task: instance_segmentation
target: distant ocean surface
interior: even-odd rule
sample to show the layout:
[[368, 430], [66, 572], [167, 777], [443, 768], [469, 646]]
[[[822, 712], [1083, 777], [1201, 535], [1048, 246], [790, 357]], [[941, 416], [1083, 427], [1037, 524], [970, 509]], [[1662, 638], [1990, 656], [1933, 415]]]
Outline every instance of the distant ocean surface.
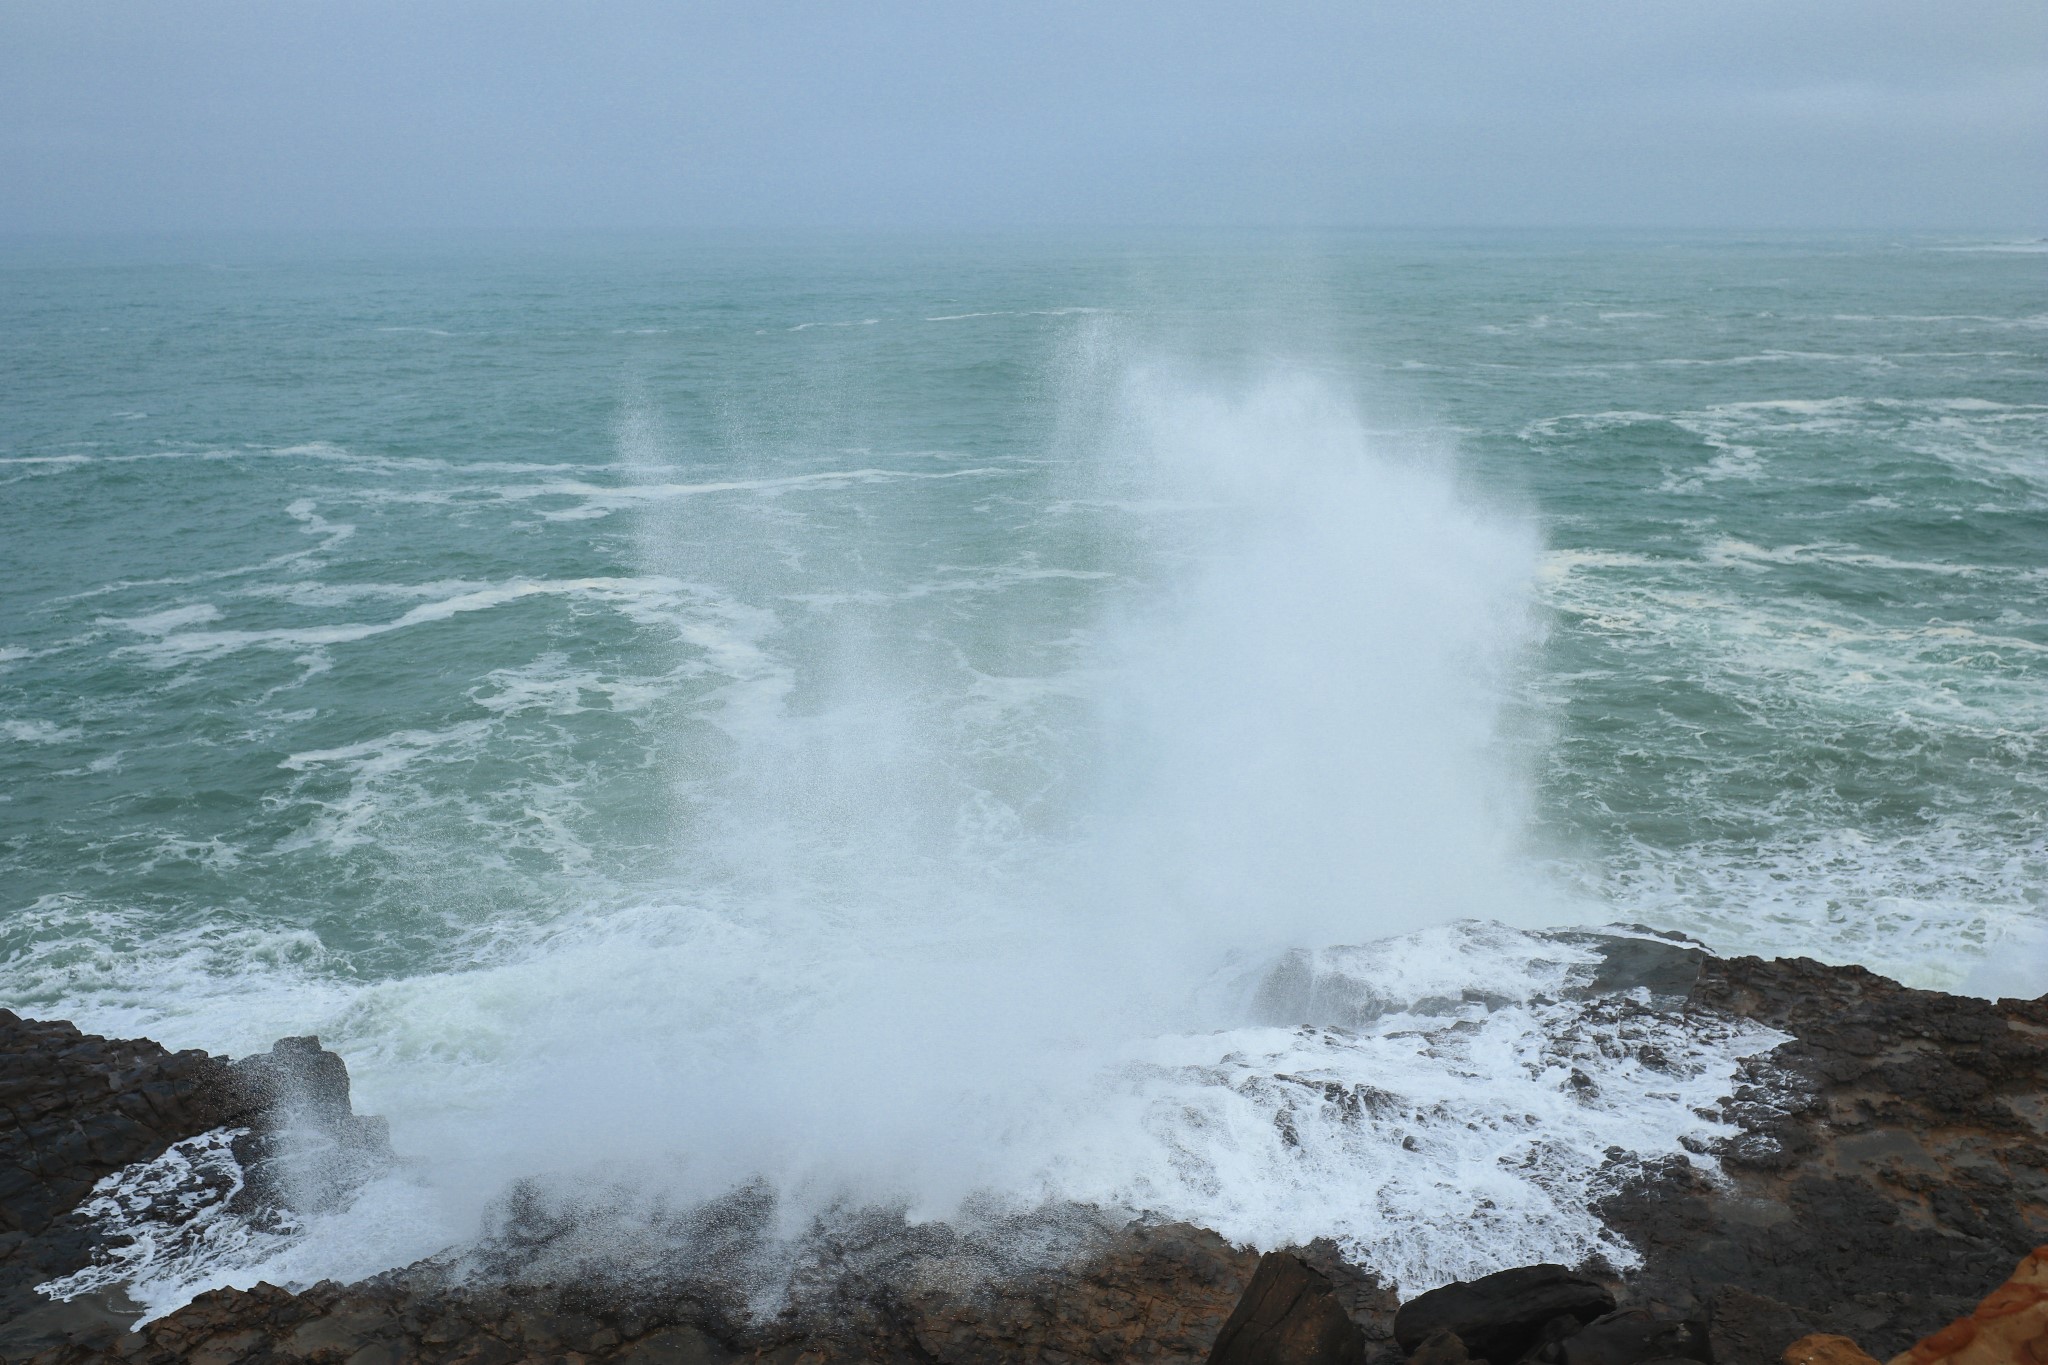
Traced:
[[[867, 1200], [925, 1217], [1062, 1199], [1194, 1219], [1263, 1244], [1334, 1231], [1412, 1286], [1601, 1245], [1577, 1200], [1609, 1146], [1675, 1151], [1755, 1038], [1673, 1037], [1674, 1072], [1653, 1074], [1552, 1029], [1555, 994], [1583, 954], [1555, 929], [1622, 923], [1687, 934], [1719, 951], [1856, 961], [1916, 985], [2034, 996], [2048, 985], [2048, 263], [2039, 244], [1968, 238], [1457, 235], [565, 239], [560, 241], [12, 243], [0, 263], [0, 1005], [102, 1031], [239, 1054], [312, 1032], [349, 1059], [362, 1110], [389, 1114], [406, 1168], [292, 1236], [236, 1234], [133, 1271], [158, 1307], [213, 1283], [367, 1273], [475, 1235], [512, 1179], [700, 1197], [765, 1178], [800, 1218]], [[1303, 1075], [1371, 1083], [1407, 1107], [1382, 1121], [1326, 1115], [1287, 1088]], [[1274, 970], [1291, 962], [1350, 994], [1277, 1001]], [[1570, 1069], [1603, 1066], [1598, 1104], [1573, 1097]]]

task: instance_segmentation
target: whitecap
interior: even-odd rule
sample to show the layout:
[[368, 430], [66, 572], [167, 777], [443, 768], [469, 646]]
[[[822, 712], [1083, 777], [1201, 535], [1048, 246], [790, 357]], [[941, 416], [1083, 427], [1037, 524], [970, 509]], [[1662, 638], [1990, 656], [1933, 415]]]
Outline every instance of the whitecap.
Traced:
[[76, 741], [82, 738], [82, 728], [77, 726], [62, 726], [52, 721], [9, 719], [0, 722], [0, 734], [17, 743], [35, 745], [53, 745]]

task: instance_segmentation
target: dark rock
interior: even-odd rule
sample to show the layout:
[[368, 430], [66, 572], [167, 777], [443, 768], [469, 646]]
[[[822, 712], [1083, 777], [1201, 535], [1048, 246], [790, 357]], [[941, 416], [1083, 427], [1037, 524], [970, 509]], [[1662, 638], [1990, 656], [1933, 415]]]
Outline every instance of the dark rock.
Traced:
[[[1319, 1239], [1304, 1246], [1286, 1249], [1263, 1258], [1252, 1282], [1217, 1338], [1210, 1360], [1295, 1359], [1285, 1342], [1302, 1335], [1305, 1321], [1312, 1323], [1327, 1318], [1326, 1309], [1332, 1303], [1350, 1325], [1351, 1333], [1326, 1324], [1306, 1333], [1311, 1339], [1326, 1331], [1333, 1342], [1348, 1343], [1355, 1337], [1366, 1365], [1398, 1365], [1403, 1356], [1393, 1339], [1393, 1321], [1399, 1306], [1398, 1297], [1371, 1272], [1349, 1262], [1332, 1241]], [[1295, 1287], [1306, 1291], [1290, 1306], [1296, 1310], [1291, 1318], [1280, 1300]]]
[[1546, 1325], [1562, 1315], [1587, 1323], [1615, 1310], [1615, 1298], [1607, 1288], [1553, 1264], [1504, 1270], [1471, 1282], [1457, 1282], [1425, 1293], [1402, 1305], [1394, 1320], [1394, 1334], [1401, 1347], [1411, 1353], [1439, 1329], [1455, 1333], [1470, 1353], [1495, 1362], [1516, 1362], [1537, 1345]]
[[1694, 987], [1708, 955], [1697, 947], [1646, 938], [1607, 938], [1595, 948], [1602, 959], [1584, 993], [1590, 995], [1618, 994], [1641, 988], [1648, 990], [1652, 997], [1675, 1002], [1686, 999]]
[[955, 1287], [891, 1294], [881, 1288], [759, 1321], [728, 1313], [713, 1290], [683, 1282], [595, 1291], [587, 1286], [461, 1283], [432, 1262], [348, 1287], [322, 1283], [295, 1295], [269, 1285], [211, 1292], [119, 1343], [111, 1355], [103, 1345], [80, 1343], [38, 1356], [36, 1365], [85, 1365], [117, 1359], [127, 1365], [183, 1365], [192, 1361], [323, 1365], [390, 1360], [435, 1365], [501, 1365], [542, 1360], [688, 1365], [826, 1360], [862, 1365], [941, 1361], [980, 1365], [1027, 1361], [1155, 1362], [1190, 1365], [1201, 1360], [1252, 1274], [1254, 1258], [1197, 1229], [1170, 1225], [1126, 1228], [1087, 1262], [972, 1290]]
[[31, 1295], [22, 1301], [28, 1305], [0, 1324], [0, 1360], [20, 1359], [68, 1343], [82, 1343], [93, 1350], [111, 1349], [143, 1311], [120, 1293], [110, 1294], [82, 1294], [68, 1301], [54, 1301]]
[[[2048, 1001], [1993, 1001], [1911, 989], [1857, 967], [1833, 967], [1807, 960], [1708, 959], [1699, 971], [1688, 1009], [1757, 1020], [1792, 1035], [1791, 1041], [1746, 1064], [1721, 1112], [1741, 1131], [1716, 1150], [1725, 1182], [1708, 1181], [1684, 1160], [1649, 1164], [1623, 1179], [1596, 1211], [1645, 1256], [1628, 1281], [1637, 1300], [1665, 1304], [1683, 1316], [1709, 1319], [1721, 1365], [1775, 1365], [1784, 1346], [1807, 1331], [1850, 1335], [1884, 1359], [1968, 1309], [2016, 1261], [2048, 1235]], [[1741, 1325], [1731, 1303], [1767, 1303], [1768, 1329]]]
[[232, 1063], [232, 1070], [253, 1103], [277, 1116], [279, 1122], [307, 1121], [346, 1124], [353, 1120], [348, 1072], [340, 1056], [322, 1048], [317, 1035], [277, 1039], [268, 1053], [253, 1054]]
[[994, 1277], [978, 1285], [934, 1283], [913, 1268], [908, 1283], [931, 1285], [902, 1294], [880, 1283], [867, 1288], [867, 1303], [850, 1311], [844, 1300], [833, 1306], [845, 1322], [867, 1325], [850, 1340], [842, 1327], [820, 1327], [816, 1310], [799, 1309], [780, 1330], [780, 1342], [826, 1336], [839, 1341], [840, 1359], [859, 1360], [910, 1359], [983, 1363], [1030, 1360], [1195, 1362], [1203, 1360], [1255, 1271], [1256, 1256], [1205, 1230], [1184, 1224], [1136, 1225], [1117, 1231], [1091, 1253], [1068, 1265]]
[[170, 1053], [148, 1040], [110, 1040], [81, 1033], [69, 1023], [25, 1020], [0, 1008], [0, 1108], [11, 1120], [0, 1133], [0, 1230], [35, 1235], [52, 1225], [97, 1179], [135, 1161], [153, 1158], [178, 1139], [248, 1116], [226, 1062], [199, 1052]]
[[390, 1155], [382, 1122], [349, 1112], [346, 1067], [314, 1039], [284, 1039], [270, 1053], [235, 1064], [199, 1051], [171, 1052], [148, 1040], [115, 1040], [84, 1034], [67, 1022], [29, 1020], [0, 1012], [0, 1146], [0, 1358], [17, 1358], [60, 1342], [100, 1340], [125, 1328], [140, 1312], [120, 1296], [84, 1295], [66, 1304], [51, 1303], [34, 1286], [85, 1268], [103, 1249], [104, 1233], [76, 1210], [100, 1179], [137, 1163], [155, 1160], [175, 1144], [223, 1128], [247, 1128], [236, 1150], [249, 1174], [244, 1203], [300, 1204], [291, 1195], [321, 1189], [329, 1198]]
[[1897, 1359], [1896, 1365], [1989, 1365], [2008, 1361], [2035, 1365], [2048, 1360], [2048, 1245], [2035, 1250], [2017, 1266], [2011, 1276], [1987, 1295], [1973, 1312], [1926, 1337]]
[[[1407, 1365], [1466, 1365], [1473, 1360], [1462, 1340], [1455, 1332], [1439, 1328], [1419, 1343], [1407, 1358]], [[1483, 1359], [1474, 1365], [1489, 1365]]]
[[617, 1357], [621, 1365], [720, 1365], [733, 1359], [733, 1355], [714, 1339], [695, 1328], [684, 1326], [657, 1332], [628, 1345]]
[[280, 1038], [267, 1053], [253, 1054], [232, 1064], [232, 1075], [248, 1106], [263, 1117], [259, 1125], [234, 1143], [234, 1153], [245, 1174], [245, 1186], [236, 1206], [239, 1213], [267, 1207], [286, 1208], [300, 1214], [325, 1211], [338, 1206], [369, 1177], [392, 1160], [387, 1122], [379, 1116], [357, 1116], [352, 1109], [350, 1080], [342, 1058], [320, 1046], [317, 1036]]
[[1262, 1257], [1248, 1287], [1221, 1330], [1208, 1357], [1209, 1365], [1365, 1365], [1367, 1342], [1340, 1302], [1331, 1280], [1292, 1251], [1276, 1251]]
[[50, 1336], [120, 1312], [82, 1304], [75, 1312], [54, 1312], [32, 1286], [88, 1265], [99, 1238], [90, 1226], [70, 1214], [98, 1180], [132, 1163], [157, 1158], [174, 1142], [221, 1125], [248, 1121], [253, 1117], [226, 1061], [195, 1051], [172, 1053], [148, 1040], [114, 1040], [83, 1034], [68, 1022], [27, 1020], [0, 1008], [0, 1151], [0, 1354], [30, 1350]]
[[1666, 1360], [1713, 1361], [1708, 1331], [1703, 1322], [1662, 1318], [1644, 1309], [1625, 1309], [1594, 1320], [1558, 1343], [1562, 1365], [1641, 1365], [1645, 1362]]
[[1810, 1319], [1774, 1299], [1733, 1286], [1717, 1289], [1708, 1304], [1709, 1342], [1717, 1365], [1778, 1365], [1784, 1346], [1814, 1331]]
[[1534, 1341], [1525, 1354], [1524, 1360], [1540, 1362], [1544, 1365], [1556, 1365], [1563, 1360], [1563, 1342], [1578, 1332], [1586, 1325], [1578, 1318], [1565, 1313], [1552, 1318], [1539, 1329]]

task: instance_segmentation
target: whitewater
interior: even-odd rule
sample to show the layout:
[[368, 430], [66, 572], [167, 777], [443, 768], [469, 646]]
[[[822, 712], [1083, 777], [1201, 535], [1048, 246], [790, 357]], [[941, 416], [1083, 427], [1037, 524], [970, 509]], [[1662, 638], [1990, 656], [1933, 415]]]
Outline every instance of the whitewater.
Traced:
[[785, 1240], [864, 1208], [972, 1225], [1030, 1216], [1188, 1219], [1260, 1247], [1328, 1235], [1409, 1291], [1507, 1264], [1632, 1256], [1585, 1209], [1614, 1147], [1647, 1157], [1703, 1149], [1735, 1064], [1776, 1041], [1762, 1029], [1645, 1019], [1620, 1047], [1576, 1011], [1600, 929], [1866, 964], [1914, 984], [2032, 995], [2047, 987], [2048, 761], [2048, 281], [2028, 258], [1959, 241], [1354, 238], [1278, 247], [1237, 242], [592, 242], [541, 249], [160, 247], [119, 258], [10, 256], [0, 515], [0, 845], [8, 862], [0, 1004], [103, 1032], [239, 1054], [311, 1032], [349, 1060], [360, 1109], [388, 1116], [401, 1162], [340, 1206], [260, 1229], [212, 1215], [102, 1271], [158, 1313], [213, 1285], [358, 1277], [485, 1238], [518, 1196], [575, 1213], [593, 1255], [658, 1258], [663, 1211], [765, 1189]]

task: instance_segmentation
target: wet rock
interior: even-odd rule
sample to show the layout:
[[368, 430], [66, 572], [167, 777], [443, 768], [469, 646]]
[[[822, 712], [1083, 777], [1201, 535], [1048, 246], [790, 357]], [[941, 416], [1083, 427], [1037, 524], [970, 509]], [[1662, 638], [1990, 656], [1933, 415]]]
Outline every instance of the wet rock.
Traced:
[[1686, 999], [1692, 991], [1708, 958], [1701, 948], [1660, 938], [1604, 937], [1594, 946], [1601, 959], [1590, 982], [1581, 993], [1590, 996], [1618, 994], [1640, 989], [1647, 990], [1654, 1000], [1677, 1003]]
[[1434, 1332], [1453, 1332], [1471, 1354], [1493, 1362], [1513, 1363], [1538, 1346], [1547, 1325], [1560, 1316], [1587, 1323], [1615, 1310], [1615, 1298], [1608, 1289], [1561, 1266], [1547, 1264], [1506, 1270], [1469, 1282], [1458, 1282], [1427, 1292], [1402, 1305], [1393, 1321], [1395, 1339], [1411, 1356]]
[[[1454, 1332], [1439, 1328], [1421, 1341], [1407, 1358], [1407, 1365], [1466, 1365], [1473, 1360], [1462, 1340]], [[1488, 1365], [1482, 1361], [1476, 1365]]]
[[943, 1284], [909, 1294], [892, 1304], [890, 1295], [878, 1286], [873, 1300], [886, 1310], [867, 1319], [886, 1329], [892, 1315], [904, 1334], [897, 1339], [884, 1329], [844, 1357], [849, 1360], [888, 1359], [891, 1339], [905, 1341], [909, 1358], [983, 1365], [1026, 1360], [1202, 1362], [1254, 1273], [1257, 1257], [1209, 1231], [1183, 1224], [1123, 1228], [1092, 1254], [1068, 1266], [1050, 1267], [962, 1289]]
[[247, 1108], [261, 1116], [260, 1123], [234, 1143], [234, 1154], [244, 1170], [245, 1186], [236, 1206], [239, 1213], [266, 1207], [287, 1208], [298, 1214], [326, 1211], [342, 1204], [366, 1179], [393, 1160], [386, 1120], [353, 1113], [349, 1075], [342, 1057], [321, 1047], [317, 1036], [280, 1038], [267, 1053], [255, 1054], [232, 1063], [231, 1074]]
[[1725, 1287], [1715, 1293], [1708, 1306], [1709, 1341], [1715, 1362], [1764, 1362], [1776, 1365], [1786, 1344], [1807, 1335], [1813, 1328], [1805, 1316], [1772, 1299], [1739, 1288]]
[[123, 1319], [118, 1305], [81, 1305], [75, 1310], [55, 1310], [32, 1286], [87, 1265], [98, 1239], [91, 1227], [69, 1215], [98, 1180], [132, 1163], [152, 1159], [182, 1138], [253, 1116], [225, 1061], [197, 1051], [173, 1053], [148, 1040], [112, 1040], [82, 1033], [68, 1022], [28, 1020], [0, 1009], [0, 1187], [0, 1354], [30, 1349], [53, 1334], [100, 1330]]
[[65, 1302], [29, 1296], [20, 1301], [26, 1306], [0, 1323], [0, 1360], [19, 1359], [64, 1343], [82, 1343], [95, 1350], [111, 1349], [143, 1311], [120, 1293], [104, 1294], [83, 1294]]
[[[1806, 1332], [1852, 1336], [1882, 1359], [1960, 1315], [2048, 1233], [2048, 1001], [1989, 1001], [1910, 989], [1860, 968], [1827, 966], [1810, 960], [1707, 959], [1701, 967], [1686, 1008], [1758, 1020], [1792, 1035], [1790, 1041], [1746, 1065], [1721, 1112], [1740, 1132], [1715, 1150], [1725, 1180], [1708, 1180], [1689, 1162], [1673, 1159], [1617, 1174], [1618, 1191], [1595, 1206], [1605, 1221], [1641, 1251], [1645, 1263], [1628, 1277], [1633, 1299], [1707, 1321], [1720, 1365], [1775, 1365], [1787, 1343]], [[1740, 1320], [1761, 1313], [1771, 1320], [1766, 1330]]]
[[1294, 1250], [1296, 1254], [1331, 1283], [1337, 1300], [1366, 1342], [1368, 1361], [1375, 1365], [1399, 1361], [1401, 1352], [1395, 1341], [1393, 1325], [1400, 1305], [1399, 1297], [1370, 1270], [1348, 1261], [1330, 1239], [1319, 1239]]
[[1556, 1357], [1564, 1365], [1641, 1365], [1649, 1361], [1680, 1360], [1711, 1362], [1713, 1358], [1705, 1323], [1661, 1317], [1646, 1309], [1635, 1308], [1616, 1311], [1588, 1323], [1559, 1341]]
[[1261, 1259], [1256, 1272], [1217, 1338], [1208, 1358], [1213, 1362], [1358, 1359], [1369, 1365], [1398, 1365], [1403, 1354], [1393, 1340], [1393, 1321], [1399, 1306], [1399, 1298], [1370, 1271], [1349, 1262], [1331, 1240], [1321, 1240], [1271, 1253]]
[[[246, 1202], [290, 1202], [281, 1182], [260, 1174], [267, 1167], [282, 1175], [287, 1150], [298, 1172], [318, 1172], [332, 1196], [342, 1180], [359, 1180], [371, 1163], [389, 1159], [383, 1123], [350, 1112], [345, 1064], [313, 1039], [285, 1039], [269, 1053], [237, 1064], [196, 1050], [173, 1053], [148, 1040], [116, 1040], [82, 1033], [68, 1022], [27, 1020], [0, 1009], [0, 1180], [0, 1360], [17, 1358], [58, 1343], [113, 1340], [139, 1313], [121, 1294], [94, 1293], [56, 1304], [34, 1287], [83, 1269], [106, 1250], [106, 1233], [78, 1209], [104, 1177], [162, 1156], [174, 1145], [220, 1129], [245, 1129], [236, 1151], [258, 1174], [243, 1186]], [[348, 1160], [322, 1160], [323, 1141]], [[299, 1175], [293, 1190], [310, 1189], [308, 1175]]]
[[1575, 1316], [1564, 1314], [1551, 1318], [1538, 1332], [1534, 1342], [1525, 1353], [1524, 1361], [1538, 1362], [1542, 1365], [1557, 1365], [1564, 1360], [1565, 1343], [1588, 1325]]
[[35, 1234], [73, 1207], [97, 1179], [130, 1163], [159, 1154], [174, 1141], [247, 1114], [226, 1062], [199, 1052], [171, 1053], [149, 1040], [111, 1040], [81, 1033], [69, 1023], [26, 1020], [0, 1009], [0, 1106], [10, 1121], [0, 1133], [0, 1230]]
[[1342, 1304], [1330, 1279], [1293, 1251], [1277, 1251], [1262, 1257], [1248, 1287], [1220, 1332], [1208, 1358], [1209, 1365], [1366, 1365], [1367, 1341]]
[[80, 1365], [118, 1360], [127, 1365], [181, 1365], [190, 1361], [323, 1365], [389, 1360], [436, 1365], [503, 1365], [532, 1360], [634, 1362], [638, 1365], [724, 1365], [728, 1362], [942, 1362], [977, 1365], [1025, 1361], [1148, 1361], [1192, 1365], [1202, 1359], [1251, 1275], [1253, 1257], [1198, 1229], [1172, 1226], [1127, 1229], [1088, 1263], [1003, 1284], [815, 1304], [766, 1321], [750, 1321], [690, 1283], [624, 1288], [464, 1284], [432, 1262], [348, 1287], [322, 1283], [295, 1295], [270, 1285], [211, 1292], [108, 1349], [78, 1344], [38, 1356], [36, 1365]]
[[1891, 1365], [2041, 1365], [2048, 1360], [2048, 1245], [2031, 1252], [2006, 1281], [1991, 1292], [1971, 1313], [1925, 1338], [1893, 1361]]

